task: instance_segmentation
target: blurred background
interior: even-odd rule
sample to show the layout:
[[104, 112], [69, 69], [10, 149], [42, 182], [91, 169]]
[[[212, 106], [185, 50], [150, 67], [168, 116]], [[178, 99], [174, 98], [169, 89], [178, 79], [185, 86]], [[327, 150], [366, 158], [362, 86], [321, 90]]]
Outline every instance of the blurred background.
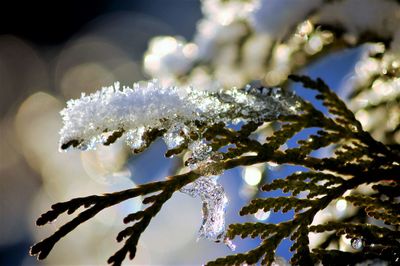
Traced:
[[[81, 196], [121, 190], [133, 187], [137, 184], [161, 179], [169, 174], [174, 165], [173, 159], [164, 159], [165, 145], [160, 141], [154, 143], [149, 150], [139, 156], [132, 156], [124, 145], [117, 144], [110, 147], [100, 147], [97, 151], [59, 153], [58, 148], [58, 132], [62, 125], [59, 113], [68, 99], [80, 97], [81, 92], [89, 93], [118, 81], [129, 87], [133, 82], [149, 78], [142, 71], [143, 55], [151, 38], [158, 35], [182, 36], [190, 41], [196, 29], [196, 22], [202, 17], [199, 0], [144, 0], [30, 1], [16, 0], [0, 7], [0, 265], [105, 265], [108, 258], [121, 246], [115, 239], [118, 232], [124, 228], [122, 220], [125, 215], [141, 208], [141, 199], [135, 199], [105, 211], [77, 229], [58, 243], [45, 261], [38, 262], [28, 255], [29, 245], [49, 235], [72, 217], [63, 217], [51, 224], [38, 229], [34, 221], [54, 203]], [[196, 242], [197, 232], [201, 222], [201, 204], [199, 200], [177, 192], [152, 223], [141, 239], [135, 262], [127, 261], [126, 265], [200, 265], [209, 260], [232, 253], [226, 246], [202, 240]], [[265, 220], [276, 222], [283, 217], [260, 213], [255, 217], [245, 218], [237, 216], [238, 211], [249, 199], [253, 186], [260, 182], [262, 171], [256, 167], [245, 169], [236, 169], [226, 172], [221, 179], [231, 202], [227, 210], [227, 223], [249, 220]], [[313, 76], [322, 76], [332, 87], [338, 87], [351, 69], [358, 55], [357, 51], [347, 51], [318, 62], [304, 71]], [[235, 240], [239, 253], [257, 245], [257, 241], [243, 241]], [[271, 178], [287, 175], [287, 171], [271, 165], [269, 169]], [[278, 255], [289, 259], [288, 241], [278, 249]]]

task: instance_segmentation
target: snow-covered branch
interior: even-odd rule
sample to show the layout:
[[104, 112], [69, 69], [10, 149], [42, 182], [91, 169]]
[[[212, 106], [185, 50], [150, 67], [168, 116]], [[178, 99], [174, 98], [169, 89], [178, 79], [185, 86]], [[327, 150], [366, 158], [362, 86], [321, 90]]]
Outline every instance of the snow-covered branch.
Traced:
[[120, 89], [118, 83], [89, 95], [83, 95], [80, 99], [68, 101], [67, 106], [61, 113], [63, 118], [64, 126], [61, 130], [60, 149], [66, 149], [70, 147], [76, 147], [83, 150], [94, 148], [97, 143], [109, 144], [119, 137], [124, 136], [126, 142], [135, 150], [142, 148], [145, 143], [144, 135], [151, 130], [157, 130], [164, 133], [164, 140], [171, 150], [189, 138], [189, 132], [200, 134], [197, 123], [211, 125], [222, 122], [226, 124], [242, 121], [261, 121], [274, 119], [281, 114], [294, 114], [300, 111], [301, 101], [292, 93], [286, 93], [278, 88], [255, 88], [248, 86], [244, 89], [222, 90], [218, 92], [210, 92], [198, 90], [191, 88], [169, 87], [163, 87], [156, 81], [149, 82], [135, 83], [133, 88], [124, 87]]

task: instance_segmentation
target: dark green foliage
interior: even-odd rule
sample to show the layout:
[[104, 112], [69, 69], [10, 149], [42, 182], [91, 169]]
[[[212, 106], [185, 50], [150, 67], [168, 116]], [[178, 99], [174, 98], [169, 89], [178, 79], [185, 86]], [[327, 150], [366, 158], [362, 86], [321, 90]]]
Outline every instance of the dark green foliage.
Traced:
[[[290, 192], [293, 197], [286, 197], [255, 199], [239, 213], [242, 215], [251, 214], [261, 209], [265, 211], [296, 211], [293, 219], [276, 225], [259, 223], [232, 224], [227, 234], [232, 237], [237, 236], [261, 237], [265, 243], [274, 246], [288, 236], [295, 242], [291, 248], [295, 253], [290, 262], [294, 265], [311, 265], [320, 261], [325, 265], [337, 265], [342, 262], [348, 265], [371, 259], [379, 259], [393, 264], [399, 258], [400, 238], [398, 228], [400, 224], [399, 207], [400, 192], [397, 180], [400, 172], [399, 163], [399, 155], [381, 143], [374, 140], [361, 126], [352, 113], [338, 97], [319, 79], [315, 81], [307, 77], [291, 76], [292, 80], [302, 82], [304, 86], [318, 91], [316, 98], [321, 100], [334, 117], [327, 117], [307, 103], [303, 103], [305, 111], [300, 117], [280, 117], [283, 125], [273, 136], [267, 138], [267, 143], [262, 146], [275, 150], [266, 160], [284, 164], [296, 164], [309, 168], [310, 172], [299, 172], [265, 185], [261, 188], [266, 191], [280, 189], [284, 192]], [[372, 188], [377, 192], [370, 195], [353, 194], [344, 198], [349, 202], [364, 209], [367, 215], [386, 223], [390, 227], [384, 227], [367, 223], [357, 224], [351, 221], [360, 218], [355, 216], [345, 221], [338, 220], [319, 225], [311, 225], [317, 212], [322, 210], [349, 191], [354, 191], [359, 185], [376, 183]], [[349, 238], [361, 238], [365, 246], [362, 252], [352, 253], [325, 249], [329, 243], [324, 243], [325, 247], [309, 250], [308, 232], [327, 232], [338, 235], [344, 235]], [[262, 263], [271, 264], [274, 260], [274, 252], [267, 248], [263, 254], [249, 252], [238, 256], [229, 256], [225, 259], [215, 260], [216, 264], [229, 264], [252, 263], [256, 259], [263, 259]], [[285, 151], [276, 150], [299, 131], [308, 127], [316, 127], [320, 128], [316, 135], [311, 135], [308, 140], [298, 141], [299, 146]], [[310, 156], [311, 151], [334, 144], [334, 157], [320, 159]], [[306, 198], [294, 197], [306, 191]]]
[[[301, 166], [309, 170], [296, 173], [263, 185], [262, 191], [281, 190], [292, 195], [287, 197], [265, 198], [256, 198], [241, 210], [240, 215], [254, 214], [261, 209], [265, 211], [294, 211], [294, 216], [290, 219], [277, 224], [259, 223], [230, 224], [227, 234], [228, 238], [241, 237], [261, 238], [260, 245], [247, 253], [231, 255], [208, 263], [208, 265], [231, 265], [263, 263], [270, 266], [275, 258], [275, 250], [284, 238], [289, 238], [294, 241], [291, 249], [294, 253], [290, 263], [294, 265], [312, 265], [320, 262], [324, 265], [336, 265], [340, 262], [350, 265], [368, 260], [379, 260], [394, 264], [398, 262], [400, 255], [400, 202], [400, 187], [398, 179], [400, 172], [400, 156], [397, 150], [373, 139], [342, 101], [328, 87], [321, 79], [313, 80], [304, 76], [289, 76], [293, 81], [303, 83], [304, 87], [317, 91], [316, 98], [321, 100], [329, 112], [329, 117], [316, 109], [309, 103], [305, 101], [301, 105], [302, 112], [298, 115], [280, 116], [277, 122], [280, 126], [264, 143], [256, 141], [249, 136], [263, 124], [250, 122], [237, 131], [220, 124], [205, 128], [202, 134], [210, 143], [215, 152], [230, 144], [228, 151], [221, 154], [221, 159], [185, 174], [172, 176], [165, 181], [146, 184], [134, 189], [98, 196], [91, 196], [53, 205], [52, 210], [42, 215], [37, 221], [37, 225], [44, 225], [66, 211], [69, 215], [81, 207], [86, 208], [78, 216], [63, 226], [50, 237], [38, 243], [31, 248], [31, 254], [41, 259], [46, 257], [58, 240], [105, 208], [140, 195], [146, 196], [143, 202], [148, 204], [146, 209], [131, 214], [124, 218], [124, 223], [133, 223], [117, 235], [117, 241], [125, 241], [121, 249], [110, 258], [108, 262], [113, 265], [120, 265], [128, 254], [130, 259], [134, 258], [139, 237], [167, 200], [177, 191], [200, 176], [213, 171], [268, 162]], [[312, 224], [317, 213], [334, 203], [339, 199], [344, 199], [358, 209], [357, 213], [345, 218], [339, 218], [319, 224]], [[359, 239], [363, 244], [362, 250], [350, 252], [326, 249], [330, 244], [334, 244], [341, 235], [351, 239]], [[311, 135], [305, 140], [300, 140], [296, 147], [285, 149], [280, 148], [296, 134], [307, 128], [318, 128], [317, 133]], [[327, 234], [325, 241], [314, 249], [309, 250], [309, 232]], [[312, 157], [311, 152], [324, 147], [332, 147], [332, 156], [325, 158]], [[167, 156], [181, 153], [187, 148], [185, 143], [176, 149], [167, 152]], [[159, 136], [161, 132], [153, 131], [145, 141], [148, 145]], [[371, 186], [368, 193], [361, 192], [357, 187], [367, 185]], [[119, 135], [113, 134], [110, 143]], [[256, 155], [246, 155], [247, 151]]]
[[294, 197], [279, 197], [277, 198], [272, 198], [256, 199], [252, 201], [249, 205], [245, 207], [240, 211], [240, 215], [252, 214], [257, 212], [258, 210], [263, 209], [264, 211], [268, 211], [272, 209], [276, 212], [282, 209], [282, 212], [286, 212], [295, 207], [296, 212], [297, 211], [307, 207], [311, 207], [315, 202], [311, 200], [305, 199], [301, 199]]

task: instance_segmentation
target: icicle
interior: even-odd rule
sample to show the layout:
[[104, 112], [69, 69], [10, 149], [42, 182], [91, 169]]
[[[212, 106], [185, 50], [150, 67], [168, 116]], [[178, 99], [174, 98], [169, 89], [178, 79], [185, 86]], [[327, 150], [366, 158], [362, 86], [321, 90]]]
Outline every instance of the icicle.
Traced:
[[[213, 170], [208, 171], [209, 176], [202, 176], [195, 181], [183, 187], [180, 191], [193, 197], [199, 197], [202, 202], [202, 224], [199, 230], [198, 238], [208, 239], [217, 242], [223, 242], [232, 250], [236, 249], [231, 241], [225, 236], [225, 211], [228, 201], [224, 189], [217, 181], [219, 177], [218, 175], [211, 175], [216, 172]], [[188, 146], [192, 151], [192, 157], [189, 166], [192, 169], [198, 168], [210, 163], [217, 159], [218, 159], [218, 153], [214, 153], [209, 145], [204, 141], [195, 141]]]
[[202, 201], [202, 224], [199, 230], [198, 238], [208, 239], [217, 242], [224, 242], [232, 251], [235, 248], [229, 239], [226, 238], [225, 231], [225, 211], [228, 201], [226, 195], [222, 186], [217, 181], [219, 176], [202, 176], [195, 181], [183, 187], [180, 191], [194, 197], [199, 197]]

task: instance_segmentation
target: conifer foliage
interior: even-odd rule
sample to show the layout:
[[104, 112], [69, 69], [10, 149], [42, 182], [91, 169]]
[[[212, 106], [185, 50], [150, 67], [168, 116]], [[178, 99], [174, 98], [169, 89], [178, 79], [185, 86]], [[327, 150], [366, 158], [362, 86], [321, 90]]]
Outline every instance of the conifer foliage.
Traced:
[[[79, 198], [55, 204], [36, 221], [40, 227], [63, 215], [78, 214], [49, 237], [31, 247], [30, 254], [44, 260], [62, 238], [106, 208], [139, 196], [143, 197], [144, 208], [123, 218], [126, 227], [116, 236], [122, 247], [107, 260], [110, 265], [121, 265], [125, 259], [134, 259], [140, 236], [174, 193], [181, 192], [201, 198], [203, 205], [203, 222], [199, 236], [233, 247], [232, 241], [238, 237], [260, 239], [260, 244], [251, 250], [210, 261], [207, 265], [277, 264], [276, 248], [284, 239], [292, 239], [292, 265], [334, 265], [379, 262], [395, 265], [400, 264], [400, 148], [398, 142], [400, 134], [399, 84], [400, 62], [399, 0], [309, 0], [305, 1], [267, 0], [202, 0], [204, 17], [200, 22], [194, 40], [189, 42], [177, 37], [157, 37], [151, 43], [144, 60], [144, 68], [156, 81], [135, 84], [133, 89], [114, 86], [69, 102], [62, 112], [64, 126], [61, 132], [60, 149], [78, 148], [85, 150], [100, 144], [109, 146], [122, 138], [136, 154], [144, 151], [158, 138], [163, 138], [168, 148], [166, 155], [179, 157], [186, 170], [160, 181], [148, 183], [123, 191]], [[260, 211], [287, 212], [294, 214], [280, 223], [256, 222], [234, 223], [225, 227], [224, 213], [227, 199], [218, 178], [225, 170], [267, 163], [297, 166], [304, 170], [270, 181], [264, 178], [258, 186], [260, 192], [239, 212], [241, 216], [253, 215]], [[346, 104], [322, 79], [292, 74], [331, 52], [362, 45], [364, 53], [357, 64], [354, 76], [348, 84], [348, 98]], [[323, 105], [322, 109], [289, 91], [294, 82], [312, 91]], [[324, 220], [317, 218], [332, 206], [343, 202], [353, 209], [352, 213]], [[309, 136], [289, 147], [285, 144], [304, 134]], [[282, 191], [280, 197], [264, 197], [270, 191]], [[347, 240], [351, 250], [341, 248], [338, 243]], [[322, 241], [311, 241], [314, 234], [319, 234]], [[386, 122], [372, 118], [384, 114]], [[321, 150], [325, 156], [315, 156]]]
[[[148, 208], [126, 216], [123, 221], [129, 226], [118, 234], [117, 241], [124, 242], [122, 248], [107, 261], [113, 265], [120, 265], [126, 256], [133, 260], [140, 235], [174, 192], [208, 172], [264, 162], [270, 162], [303, 166], [310, 170], [296, 173], [263, 185], [262, 190], [267, 191], [279, 189], [292, 195], [287, 197], [267, 198], [256, 198], [241, 209], [240, 216], [256, 213], [260, 209], [286, 212], [290, 210], [296, 211], [293, 219], [278, 224], [258, 223], [231, 224], [227, 231], [227, 237], [231, 239], [235, 237], [259, 237], [263, 240], [260, 246], [246, 253], [233, 255], [207, 263], [211, 265], [253, 263], [272, 264], [275, 250], [283, 239], [289, 237], [294, 241], [291, 250], [296, 251], [291, 261], [294, 265], [308, 265], [321, 261], [324, 265], [342, 259], [354, 263], [377, 258], [394, 263], [398, 261], [400, 248], [400, 234], [398, 230], [400, 223], [399, 207], [400, 186], [397, 180], [400, 169], [400, 156], [398, 150], [394, 150], [375, 140], [361, 126], [352, 113], [321, 79], [313, 80], [305, 76], [290, 76], [292, 80], [303, 83], [304, 87], [318, 91], [317, 98], [321, 100], [332, 116], [327, 116], [307, 102], [302, 100], [302, 114], [277, 116], [277, 120], [282, 126], [262, 144], [248, 137], [263, 123], [249, 122], [236, 132], [220, 123], [206, 129], [204, 134], [215, 150], [229, 144], [236, 144], [223, 154], [221, 159], [204, 165], [187, 173], [170, 177], [165, 181], [150, 183], [131, 189], [115, 193], [79, 198], [53, 205], [51, 210], [41, 216], [37, 221], [37, 225], [43, 225], [55, 219], [64, 212], [71, 214], [81, 207], [86, 208], [78, 216], [63, 226], [51, 236], [32, 247], [31, 254], [37, 255], [39, 259], [44, 259], [59, 240], [79, 225], [91, 218], [103, 209], [137, 196], [145, 196], [144, 202]], [[338, 198], [343, 198], [358, 207], [365, 216], [380, 220], [387, 226], [378, 226], [351, 219], [346, 221], [333, 221], [312, 226], [313, 219], [317, 212], [322, 210]], [[331, 250], [327, 250], [328, 242], [310, 251], [308, 245], [308, 236], [310, 232], [329, 232], [332, 236], [328, 241], [333, 241], [342, 234], [356, 242], [360, 242], [359, 252], [353, 253]], [[278, 149], [297, 133], [307, 128], [319, 128], [317, 134], [310, 135], [308, 139], [299, 141], [297, 147], [284, 150]], [[318, 158], [311, 156], [310, 152], [333, 145], [334, 153], [332, 157]], [[372, 184], [371, 191], [368, 195], [357, 193], [356, 188], [365, 184]], [[254, 151], [257, 155], [244, 155]], [[353, 191], [346, 196], [346, 191]], [[170, 150], [169, 154], [178, 152]]]

